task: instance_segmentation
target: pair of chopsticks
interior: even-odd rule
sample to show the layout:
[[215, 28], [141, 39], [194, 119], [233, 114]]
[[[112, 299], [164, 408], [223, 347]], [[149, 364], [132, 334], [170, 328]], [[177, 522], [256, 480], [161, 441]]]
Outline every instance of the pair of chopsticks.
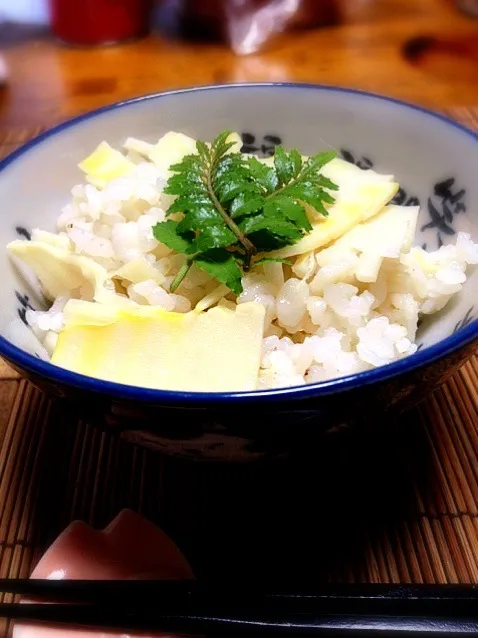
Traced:
[[64, 581], [0, 579], [0, 592], [20, 595], [33, 603], [0, 603], [0, 617], [25, 623], [44, 624], [49, 626], [131, 632], [167, 633], [212, 635], [275, 634], [331, 636], [349, 631], [356, 636], [370, 636], [387, 633], [425, 635], [429, 637], [444, 633], [455, 635], [465, 633], [478, 635], [478, 586], [326, 585], [322, 587], [305, 587], [294, 590], [277, 587], [273, 590], [263, 590], [248, 583], [228, 583], [214, 584], [190, 581]]

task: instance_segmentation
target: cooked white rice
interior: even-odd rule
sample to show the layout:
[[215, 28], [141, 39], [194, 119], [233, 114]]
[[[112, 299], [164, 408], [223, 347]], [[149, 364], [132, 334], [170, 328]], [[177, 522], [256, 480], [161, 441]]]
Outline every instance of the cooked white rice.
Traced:
[[[204, 309], [216, 304], [232, 307], [236, 304], [252, 301], [263, 304], [267, 311], [260, 377], [260, 388], [291, 386], [321, 381], [366, 370], [390, 363], [417, 351], [415, 340], [419, 315], [436, 313], [461, 289], [466, 279], [466, 265], [478, 264], [478, 245], [473, 243], [468, 234], [459, 232], [455, 243], [430, 253], [416, 246], [410, 252], [378, 261], [379, 274], [375, 282], [367, 283], [363, 268], [377, 262], [376, 254], [364, 251], [359, 258], [353, 251], [334, 247], [322, 251], [293, 267], [272, 262], [243, 277], [244, 292], [237, 298], [205, 273], [193, 267], [176, 294], [170, 294], [170, 285], [185, 259], [183, 255], [173, 253], [155, 240], [151, 227], [165, 219], [165, 212], [170, 200], [161, 192], [166, 180], [158, 167], [132, 152], [128, 156], [137, 163], [134, 173], [127, 177], [113, 180], [101, 190], [89, 183], [73, 187], [71, 201], [63, 210], [58, 222], [57, 243], [72, 248], [76, 254], [91, 257], [113, 275], [105, 284], [122, 301], [163, 307], [166, 311], [186, 312], [198, 304]], [[69, 297], [59, 296], [48, 312], [27, 311], [27, 319], [47, 352], [51, 353], [62, 325], [62, 309]], [[74, 292], [75, 297], [92, 300], [92, 290], [87, 286]], [[32, 238], [41, 238], [43, 231], [35, 230]]]

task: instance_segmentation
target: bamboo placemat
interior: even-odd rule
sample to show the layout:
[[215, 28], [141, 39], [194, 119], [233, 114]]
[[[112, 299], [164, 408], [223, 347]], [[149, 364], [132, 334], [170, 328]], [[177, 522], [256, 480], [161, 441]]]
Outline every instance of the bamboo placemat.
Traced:
[[[124, 506], [135, 510], [162, 526], [182, 548], [198, 574], [313, 574], [324, 580], [354, 582], [478, 583], [478, 357], [474, 357], [439, 391], [396, 423], [386, 423], [378, 432], [338, 432], [323, 449], [314, 452], [313, 463], [228, 466], [190, 464], [156, 455], [91, 428], [42, 395], [0, 360], [0, 577], [27, 577], [44, 550], [70, 521], [79, 518], [98, 527], [106, 525]], [[24, 130], [0, 135], [0, 152], [7, 153], [40, 131]], [[478, 112], [462, 109], [453, 116], [478, 129]], [[220, 495], [225, 488], [229, 498]]]

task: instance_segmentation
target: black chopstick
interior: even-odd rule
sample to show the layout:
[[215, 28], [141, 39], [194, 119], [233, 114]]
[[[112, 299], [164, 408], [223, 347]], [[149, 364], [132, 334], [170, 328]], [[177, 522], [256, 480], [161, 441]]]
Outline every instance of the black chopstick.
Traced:
[[458, 615], [433, 617], [426, 616], [376, 615], [370, 613], [354, 614], [333, 614], [314, 611], [298, 613], [255, 614], [245, 610], [241, 613], [165, 613], [153, 607], [142, 607], [135, 609], [109, 606], [103, 607], [88, 605], [0, 604], [0, 616], [23, 623], [73, 629], [80, 629], [155, 633], [159, 632], [205, 636], [214, 635], [228, 636], [233, 635], [306, 635], [325, 636], [338, 635], [348, 632], [356, 636], [366, 637], [391, 633], [399, 635], [436, 636], [446, 633], [450, 636], [457, 636], [464, 633], [478, 635], [478, 622], [476, 618], [469, 618]]
[[26, 622], [82, 628], [139, 632], [164, 632], [208, 635], [258, 633], [262, 635], [273, 633], [328, 635], [350, 632], [358, 636], [370, 636], [386, 632], [432, 636], [444, 633], [455, 635], [465, 633], [478, 635], [478, 586], [327, 585], [316, 587], [262, 589], [249, 583], [208, 583], [192, 581], [80, 581], [0, 580], [0, 591], [17, 594], [36, 600], [40, 599], [51, 604], [0, 604], [0, 617]]
[[311, 600], [342, 601], [367, 600], [371, 602], [400, 601], [408, 600], [420, 602], [431, 601], [441, 602], [474, 601], [478, 608], [478, 585], [407, 585], [385, 584], [323, 584], [307, 583], [286, 585], [258, 582], [230, 581], [226, 582], [186, 580], [63, 580], [29, 579], [0, 579], [0, 593], [8, 593], [49, 602], [80, 602], [103, 603], [109, 600], [124, 600], [141, 604], [152, 597], [181, 602], [191, 598], [199, 600], [208, 599], [260, 601], [268, 600], [282, 603], [286, 600]]

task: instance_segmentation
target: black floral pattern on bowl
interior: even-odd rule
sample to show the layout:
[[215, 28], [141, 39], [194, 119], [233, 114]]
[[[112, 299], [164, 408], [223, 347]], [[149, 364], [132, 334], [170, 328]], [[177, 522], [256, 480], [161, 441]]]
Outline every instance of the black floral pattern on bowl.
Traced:
[[282, 143], [282, 138], [275, 134], [266, 134], [259, 138], [258, 136], [248, 132], [241, 133], [242, 143], [241, 152], [260, 155], [264, 157], [269, 157], [274, 155], [275, 147]]
[[474, 309], [474, 306], [471, 306], [460, 321], [457, 322], [454, 328], [453, 333], [455, 333], [462, 329], [466, 327], [473, 321], [474, 317], [473, 313]]
[[[437, 229], [437, 249], [445, 243], [442, 235], [452, 236], [456, 234], [456, 230], [453, 226], [454, 218], [461, 213], [466, 213], [466, 189], [456, 186], [456, 178], [449, 177], [435, 183], [432, 196], [428, 197], [427, 206], [430, 220], [419, 229], [423, 232], [429, 229]], [[350, 150], [341, 149], [340, 156], [345, 160], [354, 164], [364, 170], [374, 168], [374, 163], [369, 157], [354, 155]], [[401, 187], [391, 202], [392, 204], [408, 206], [420, 206], [419, 198], [409, 193]], [[424, 243], [421, 248], [426, 249], [428, 244]]]
[[437, 242], [439, 248], [444, 244], [443, 235], [452, 236], [456, 234], [456, 230], [453, 226], [454, 218], [461, 213], [465, 213], [467, 209], [465, 201], [466, 193], [465, 189], [457, 187], [455, 177], [449, 177], [435, 184], [434, 189], [433, 196], [429, 197], [427, 203], [427, 209], [430, 217], [430, 221], [421, 227], [422, 232], [428, 229], [436, 229], [437, 233]]
[[25, 226], [16, 226], [15, 229], [16, 234], [22, 239], [25, 239], [29, 241], [31, 240], [31, 231], [27, 230]]
[[25, 293], [23, 294], [16, 290], [15, 291], [15, 295], [17, 299], [19, 305], [17, 307], [17, 313], [22, 322], [27, 326], [29, 325], [26, 318], [26, 314], [27, 310], [35, 310], [30, 301], [29, 296]]

